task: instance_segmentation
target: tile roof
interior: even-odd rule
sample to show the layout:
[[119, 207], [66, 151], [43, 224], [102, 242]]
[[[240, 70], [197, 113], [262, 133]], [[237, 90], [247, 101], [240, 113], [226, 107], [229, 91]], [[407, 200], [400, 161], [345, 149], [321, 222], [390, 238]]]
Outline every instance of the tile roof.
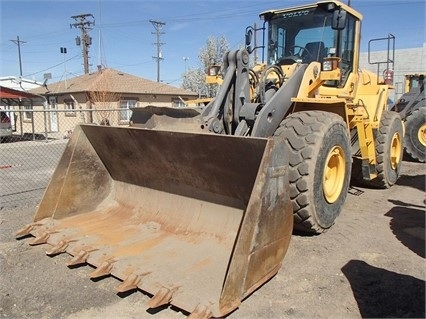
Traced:
[[197, 93], [162, 83], [160, 83], [125, 73], [121, 71], [109, 68], [105, 68], [98, 71], [58, 82], [52, 83], [47, 85], [47, 91], [45, 87], [38, 88], [28, 91], [35, 94], [44, 94], [48, 93], [53, 94], [84, 92], [97, 91], [105, 91], [121, 93], [147, 94], [170, 95], [176, 95], [197, 96]]

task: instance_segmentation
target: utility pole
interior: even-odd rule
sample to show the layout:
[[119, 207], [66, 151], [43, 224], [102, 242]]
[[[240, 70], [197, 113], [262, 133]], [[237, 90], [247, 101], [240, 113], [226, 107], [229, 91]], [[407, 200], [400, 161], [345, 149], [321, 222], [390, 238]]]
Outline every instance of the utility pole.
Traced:
[[62, 55], [63, 54], [64, 68], [65, 82], [64, 80], [65, 87], [65, 91], [67, 88], [67, 77], [66, 60], [67, 48], [65, 47], [60, 47], [60, 51]]
[[[73, 27], [81, 29], [81, 39], [79, 35], [75, 38], [77, 47], [78, 46], [82, 45], [82, 49], [84, 66], [84, 72], [85, 74], [89, 73], [89, 51], [88, 53], [89, 48], [92, 43], [92, 39], [87, 32], [92, 29], [95, 24], [94, 17], [92, 14], [83, 14], [70, 17], [77, 22], [70, 24], [71, 29]], [[87, 20], [90, 16], [94, 20]]]
[[162, 27], [166, 24], [163, 22], [156, 21], [152, 20], [149, 20], [153, 25], [156, 31], [157, 32], [152, 32], [152, 34], [156, 34], [157, 38], [157, 42], [155, 43], [153, 43], [157, 45], [157, 56], [152, 58], [157, 59], [157, 82], [160, 82], [160, 61], [164, 59], [163, 58], [161, 52], [161, 45], [166, 44], [160, 42], [160, 36], [165, 33], [163, 32], [162, 31]]
[[183, 57], [185, 68], [185, 74], [187, 71], [187, 62], [189, 59], [189, 57]]
[[254, 64], [256, 65], [258, 60], [257, 53], [257, 25], [255, 21], [254, 26], [254, 31], [255, 29], [254, 34]]
[[22, 66], [21, 55], [20, 46], [22, 42], [22, 44], [26, 43], [26, 41], [22, 41], [18, 38], [20, 37], [18, 35], [16, 40], [9, 40], [13, 42], [17, 45], [18, 49], [19, 66], [20, 68], [20, 77], [22, 78], [23, 73], [22, 70]]

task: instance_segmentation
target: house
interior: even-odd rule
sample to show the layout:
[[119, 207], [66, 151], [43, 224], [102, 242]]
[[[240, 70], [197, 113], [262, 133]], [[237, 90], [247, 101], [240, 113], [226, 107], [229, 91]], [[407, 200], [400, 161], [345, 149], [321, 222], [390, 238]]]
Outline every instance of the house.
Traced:
[[[24, 91], [21, 89], [14, 89], [7, 86], [0, 85], [0, 110], [4, 111], [8, 117], [11, 122], [12, 131], [17, 132], [24, 133], [23, 129], [24, 121], [23, 122], [24, 115], [19, 117], [19, 114], [24, 114], [24, 107], [30, 108], [34, 105], [38, 105], [43, 103], [44, 99], [43, 97]], [[25, 115], [27, 118], [31, 118], [32, 114], [30, 113]], [[4, 82], [0, 82], [2, 84], [8, 84]]]
[[[174, 107], [184, 106], [184, 100], [194, 100], [198, 94], [165, 84], [152, 81], [109, 68], [104, 68], [95, 72], [35, 88], [27, 92], [41, 98], [28, 103], [24, 101], [20, 106], [21, 124], [20, 133], [28, 132], [45, 134], [62, 136], [73, 130], [76, 125], [81, 123], [107, 124], [128, 126], [132, 108], [150, 105]], [[14, 108], [17, 112], [19, 108]]]

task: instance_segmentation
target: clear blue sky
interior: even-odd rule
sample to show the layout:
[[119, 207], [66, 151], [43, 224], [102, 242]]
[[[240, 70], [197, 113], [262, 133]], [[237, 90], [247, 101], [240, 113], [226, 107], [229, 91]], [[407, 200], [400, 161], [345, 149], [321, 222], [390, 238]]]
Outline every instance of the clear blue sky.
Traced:
[[[153, 58], [157, 52], [154, 44], [157, 40], [154, 27], [148, 20], [164, 22], [161, 48], [163, 59], [160, 74], [161, 81], [177, 86], [181, 84], [181, 76], [186, 67], [198, 67], [198, 52], [204, 46], [209, 36], [225, 36], [234, 50], [243, 44], [245, 28], [255, 22], [261, 23], [258, 14], [265, 10], [304, 4], [312, 2], [308, 0], [292, 0], [270, 1], [260, 0], [240, 1], [154, 0], [127, 1], [99, 0], [84, 1], [74, 0], [38, 1], [0, 0], [1, 25], [0, 30], [0, 76], [19, 76], [18, 47], [12, 40], [20, 36], [21, 50], [23, 77], [43, 81], [43, 73], [52, 73], [52, 82], [84, 73], [81, 47], [76, 46], [75, 38], [81, 34], [79, 29], [69, 27], [75, 21], [71, 16], [90, 13], [95, 17], [95, 26], [90, 32], [93, 42], [90, 48], [90, 70], [94, 71], [99, 63], [137, 76], [156, 81], [157, 75], [157, 64]], [[409, 48], [422, 47], [425, 42], [425, 34], [426, 0], [351, 0], [351, 6], [361, 12], [364, 17], [362, 27], [362, 51], [366, 51], [368, 39], [386, 37], [388, 33], [396, 35], [396, 48]], [[67, 55], [60, 53], [60, 47], [67, 47]]]

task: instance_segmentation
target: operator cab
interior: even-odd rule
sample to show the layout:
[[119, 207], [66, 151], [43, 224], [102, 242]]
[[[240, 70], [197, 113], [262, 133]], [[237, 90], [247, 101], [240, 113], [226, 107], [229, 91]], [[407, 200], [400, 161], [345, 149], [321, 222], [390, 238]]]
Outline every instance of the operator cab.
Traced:
[[314, 61], [321, 63], [323, 67], [330, 67], [329, 63], [324, 64], [324, 58], [337, 58], [342, 74], [341, 80], [333, 85], [343, 84], [348, 74], [355, 69], [359, 61], [354, 61], [357, 43], [356, 34], [357, 23], [362, 17], [349, 7], [337, 1], [326, 1], [312, 5], [302, 6], [284, 10], [272, 10], [261, 13], [260, 16], [264, 21], [263, 33], [268, 32], [266, 37], [264, 33], [265, 42], [263, 48], [266, 52], [266, 65], [290, 65], [296, 63], [308, 64]]

